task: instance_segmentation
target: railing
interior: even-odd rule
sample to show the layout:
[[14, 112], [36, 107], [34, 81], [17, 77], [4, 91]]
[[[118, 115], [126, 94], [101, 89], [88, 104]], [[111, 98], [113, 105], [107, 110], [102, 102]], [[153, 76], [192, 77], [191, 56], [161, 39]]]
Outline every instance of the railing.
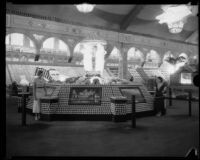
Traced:
[[136, 70], [134, 68], [130, 68], [129, 67], [128, 72], [130, 72], [130, 74], [134, 77], [134, 81], [137, 82], [143, 82], [143, 80]]
[[149, 78], [142, 68], [137, 68], [136, 71], [138, 72], [145, 82], [149, 79]]
[[[172, 100], [174, 100], [187, 101], [188, 103], [188, 114], [190, 118], [192, 115], [192, 102], [199, 102], [199, 99], [192, 98], [192, 92], [190, 91], [188, 91], [188, 97], [184, 98], [178, 98], [172, 97], [172, 92], [170, 87], [169, 90], [169, 96], [167, 96], [169, 97], [165, 96], [161, 98], [167, 99], [169, 100], [169, 106], [172, 106]], [[156, 98], [155, 99], [155, 100], [160, 98], [160, 97]]]

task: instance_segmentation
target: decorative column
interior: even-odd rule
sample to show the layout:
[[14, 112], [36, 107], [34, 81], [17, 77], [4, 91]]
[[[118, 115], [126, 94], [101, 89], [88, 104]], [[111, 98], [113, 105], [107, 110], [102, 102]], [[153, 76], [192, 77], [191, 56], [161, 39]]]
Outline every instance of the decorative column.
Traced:
[[33, 39], [32, 40], [34, 41], [36, 49], [36, 54], [40, 55], [38, 54], [40, 54], [40, 50], [42, 47], [43, 42], [47, 39], [45, 35], [34, 34], [32, 35]]
[[[119, 78], [122, 79], [123, 77], [123, 68], [122, 70], [123, 66], [123, 58], [121, 57], [119, 60], [119, 68], [118, 66], [119, 72]], [[118, 53], [122, 56], [123, 56], [123, 54], [122, 49], [118, 47], [118, 49], [120, 53]]]
[[40, 54], [40, 49], [42, 48], [40, 46], [36, 45], [36, 54]]
[[67, 44], [69, 48], [70, 53], [69, 57], [68, 62], [71, 63], [73, 59], [74, 49], [78, 43], [80, 41], [72, 39], [70, 38], [71, 39], [66, 39], [68, 40], [64, 42], [67, 42]]
[[24, 36], [23, 41], [24, 46], [26, 47], [30, 47], [30, 39], [28, 37]]
[[141, 46], [137, 46], [136, 49], [142, 52], [143, 57], [143, 61], [141, 61], [140, 66], [141, 67], [142, 67], [144, 63], [146, 58], [146, 54], [149, 52], [148, 49], [144, 48]]
[[141, 65], [142, 68], [146, 62], [146, 57], [148, 52], [149, 54], [150, 49], [142, 48], [141, 50], [143, 53], [144, 57], [144, 61]]
[[160, 57], [160, 63], [158, 65], [159, 68], [163, 63], [163, 60], [164, 56], [167, 51], [166, 49], [160, 48], [161, 49], [157, 49], [158, 53]]
[[9, 35], [9, 45], [11, 45], [11, 35]]
[[120, 50], [122, 57], [120, 60], [119, 65], [119, 78], [121, 78], [126, 79], [127, 77], [127, 51], [128, 51], [126, 47], [122, 44]]
[[40, 57], [40, 54], [41, 44], [36, 42], [35, 44], [36, 50], [36, 54], [34, 60], [35, 62], [35, 60], [39, 61]]
[[57, 50], [59, 49], [59, 41], [56, 37], [54, 40], [54, 49]]

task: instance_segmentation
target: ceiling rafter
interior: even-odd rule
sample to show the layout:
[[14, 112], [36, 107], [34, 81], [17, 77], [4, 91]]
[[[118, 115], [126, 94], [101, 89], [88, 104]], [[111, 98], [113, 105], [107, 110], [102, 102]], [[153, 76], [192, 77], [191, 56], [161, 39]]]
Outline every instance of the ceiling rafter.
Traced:
[[186, 42], [190, 42], [196, 40], [194, 39], [198, 39], [198, 30], [196, 30], [190, 34], [185, 41]]
[[122, 30], [126, 30], [131, 23], [133, 19], [134, 20], [136, 17], [144, 7], [144, 5], [135, 5], [133, 9], [129, 12], [121, 22], [120, 29]]
[[118, 23], [116, 24], [120, 23], [121, 19], [123, 19], [123, 15], [112, 13], [107, 12], [97, 8], [94, 8], [94, 11], [90, 13], [96, 15], [97, 17], [101, 17], [101, 18], [113, 23]]

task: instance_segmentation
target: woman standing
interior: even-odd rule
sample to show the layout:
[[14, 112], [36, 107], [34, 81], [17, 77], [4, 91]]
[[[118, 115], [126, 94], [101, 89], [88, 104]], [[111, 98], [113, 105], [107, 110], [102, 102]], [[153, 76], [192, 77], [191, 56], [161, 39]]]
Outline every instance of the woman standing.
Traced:
[[162, 77], [156, 77], [156, 90], [154, 104], [154, 108], [156, 112], [157, 117], [158, 116], [162, 116], [166, 114], [166, 111], [164, 103], [164, 94], [166, 93], [166, 89], [167, 89], [166, 83], [164, 83], [164, 81]]
[[133, 82], [134, 80], [133, 76], [131, 76], [130, 81]]
[[43, 71], [39, 70], [37, 74], [38, 76], [34, 79], [33, 88], [33, 96], [34, 100], [33, 105], [33, 113], [35, 113], [35, 120], [39, 120], [40, 118], [40, 98], [46, 95], [47, 92], [46, 91], [45, 81], [42, 77], [43, 73]]

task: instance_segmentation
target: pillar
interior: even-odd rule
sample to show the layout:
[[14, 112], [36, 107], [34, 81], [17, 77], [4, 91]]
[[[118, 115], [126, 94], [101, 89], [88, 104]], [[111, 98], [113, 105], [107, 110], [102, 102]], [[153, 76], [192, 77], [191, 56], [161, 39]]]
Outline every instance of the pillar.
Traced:
[[30, 47], [30, 40], [27, 36], [23, 36], [24, 38], [23, 39], [23, 43], [25, 47]]
[[122, 44], [120, 50], [122, 57], [121, 59], [120, 57], [119, 68], [119, 78], [121, 78], [126, 79], [127, 77], [127, 51], [128, 51], [126, 47]]
[[11, 45], [11, 34], [8, 35], [9, 39], [9, 45]]
[[147, 58], [146, 60], [147, 53], [151, 52], [150, 51], [150, 49], [146, 49], [142, 48], [141, 51], [142, 51], [144, 56], [144, 60], [141, 66], [142, 68], [146, 62]]
[[54, 41], [54, 49], [57, 50], [59, 49], [59, 39], [55, 38]]
[[159, 49], [158, 52], [160, 56], [160, 63], [158, 65], [159, 68], [163, 63], [163, 60], [164, 56], [167, 51], [166, 49]]

